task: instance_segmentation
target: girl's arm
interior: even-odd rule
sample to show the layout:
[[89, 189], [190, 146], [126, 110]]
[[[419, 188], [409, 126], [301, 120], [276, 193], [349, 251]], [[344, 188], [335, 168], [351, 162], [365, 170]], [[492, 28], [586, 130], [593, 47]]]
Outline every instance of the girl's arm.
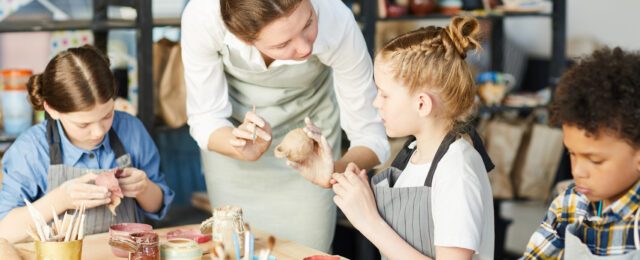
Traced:
[[[94, 181], [97, 175], [92, 173], [88, 173], [80, 177], [68, 181], [64, 183], [59, 187], [53, 190], [34, 202], [32, 204], [48, 224], [53, 218], [53, 213], [55, 208], [55, 214], [59, 215], [68, 210], [79, 206], [83, 204], [89, 209], [106, 204], [110, 202], [109, 195], [107, 188], [94, 185], [89, 183]], [[0, 237], [5, 238], [12, 243], [18, 242], [27, 238], [26, 230], [35, 225], [26, 205], [12, 208], [4, 218], [0, 220]]]
[[[369, 185], [368, 179], [364, 170], [360, 170], [355, 164], [349, 164], [344, 174], [337, 173], [332, 176], [337, 182], [333, 185], [333, 189], [336, 194], [334, 201], [347, 217], [354, 226], [381, 251], [380, 252], [391, 259], [431, 259], [415, 249], [397, 234], [384, 220], [378, 213], [373, 193]], [[467, 249], [454, 247], [436, 247], [436, 257], [443, 259], [471, 259], [475, 251]]]

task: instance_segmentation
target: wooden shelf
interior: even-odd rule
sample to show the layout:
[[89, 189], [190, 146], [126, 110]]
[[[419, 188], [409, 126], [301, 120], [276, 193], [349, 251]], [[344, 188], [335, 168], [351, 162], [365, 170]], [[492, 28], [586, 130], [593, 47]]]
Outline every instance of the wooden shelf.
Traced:
[[504, 106], [500, 105], [498, 106], [481, 106], [477, 111], [481, 114], [489, 113], [506, 112], [514, 111], [521, 112], [530, 112], [539, 109], [543, 109], [548, 107], [546, 105], [530, 106], [515, 107], [509, 106]]
[[455, 16], [462, 15], [471, 15], [479, 19], [497, 19], [513, 17], [551, 17], [551, 14], [545, 13], [508, 13], [498, 14], [476, 15], [464, 13], [461, 13], [457, 15], [449, 15], [437, 13], [421, 16], [411, 14], [397, 17], [392, 17], [378, 18], [378, 21], [396, 21], [419, 20], [426, 20], [445, 19], [449, 19]]
[[[86, 30], [101, 31], [113, 29], [134, 29], [139, 28], [135, 20], [119, 20], [111, 19], [108, 21], [99, 23], [95, 23], [91, 20], [80, 20], [58, 21], [52, 21], [48, 20], [44, 21], [20, 21], [12, 22], [10, 21], [0, 22], [0, 33], [7, 32], [27, 32], [50, 31], [75, 30]], [[180, 27], [180, 18], [164, 18], [162, 19], [154, 19], [154, 26], [173, 26]]]

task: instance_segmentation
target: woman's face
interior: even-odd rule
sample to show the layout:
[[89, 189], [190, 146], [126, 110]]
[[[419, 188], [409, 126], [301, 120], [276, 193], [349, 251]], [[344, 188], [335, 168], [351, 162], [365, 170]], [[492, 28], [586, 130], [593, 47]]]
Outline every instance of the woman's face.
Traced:
[[89, 110], [66, 113], [60, 113], [50, 108], [46, 109], [54, 119], [59, 119], [69, 140], [77, 147], [87, 150], [91, 150], [100, 144], [112, 126], [114, 114], [114, 100], [109, 100], [108, 102], [101, 104], [97, 104]]
[[290, 15], [279, 18], [265, 26], [259, 33], [258, 37], [252, 44], [263, 54], [275, 60], [306, 60], [312, 53], [313, 49], [313, 45], [317, 37], [318, 31], [317, 14], [308, 0], [303, 0]]

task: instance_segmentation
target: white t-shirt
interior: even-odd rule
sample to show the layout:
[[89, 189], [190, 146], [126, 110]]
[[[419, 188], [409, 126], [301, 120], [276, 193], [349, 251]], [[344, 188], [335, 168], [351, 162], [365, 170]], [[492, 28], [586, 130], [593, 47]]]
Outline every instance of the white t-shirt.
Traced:
[[[181, 43], [187, 93], [187, 112], [191, 135], [202, 149], [206, 149], [210, 135], [219, 128], [232, 125], [228, 119], [232, 113], [232, 106], [228, 97], [228, 90], [221, 50], [228, 47], [231, 63], [245, 70], [260, 72], [288, 64], [296, 64], [307, 61], [294, 61], [276, 60], [267, 68], [259, 52], [254, 46], [246, 44], [227, 30], [221, 17], [219, 0], [190, 0], [182, 14]], [[377, 92], [373, 80], [373, 66], [363, 36], [349, 9], [340, 0], [310, 0], [318, 18], [318, 33], [312, 52], [322, 63], [332, 68], [334, 88], [340, 113], [340, 124], [350, 140], [351, 147], [363, 146], [371, 149], [382, 163], [389, 157], [390, 150], [385, 131], [377, 111], [372, 105]]]
[[[433, 178], [431, 193], [431, 200], [433, 207], [434, 235], [434, 245], [445, 247], [457, 247], [475, 250], [474, 259], [488, 260], [493, 259], [494, 251], [494, 229], [493, 198], [488, 176], [481, 157], [471, 143], [461, 137], [452, 144], [439, 163]], [[417, 165], [409, 162], [405, 169], [396, 182], [393, 188], [423, 186], [428, 174], [431, 163]]]

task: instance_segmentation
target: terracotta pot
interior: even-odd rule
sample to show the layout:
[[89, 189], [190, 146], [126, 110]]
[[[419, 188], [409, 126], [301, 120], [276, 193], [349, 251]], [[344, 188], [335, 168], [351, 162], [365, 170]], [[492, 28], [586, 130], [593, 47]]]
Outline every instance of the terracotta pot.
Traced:
[[410, 8], [412, 13], [416, 15], [426, 15], [434, 11], [437, 6], [435, 0], [410, 0]]

